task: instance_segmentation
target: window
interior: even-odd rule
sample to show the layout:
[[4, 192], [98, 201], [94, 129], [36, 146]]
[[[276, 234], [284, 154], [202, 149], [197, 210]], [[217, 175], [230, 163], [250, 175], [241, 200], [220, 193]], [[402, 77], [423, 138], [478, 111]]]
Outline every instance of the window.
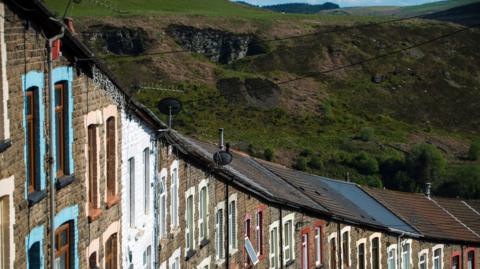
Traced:
[[278, 268], [278, 259], [279, 261], [278, 252], [278, 221], [275, 221], [270, 227], [270, 247], [269, 245], [270, 253], [269, 257], [270, 263], [270, 269], [274, 269]]
[[262, 256], [263, 254], [263, 211], [259, 210], [256, 214], [256, 225], [255, 229], [256, 237], [256, 244], [257, 256]]
[[360, 243], [358, 246], [358, 269], [364, 269], [366, 268], [365, 263], [366, 256], [365, 255], [365, 243]]
[[350, 227], [348, 226], [342, 229], [342, 265], [343, 267], [341, 268], [349, 268], [350, 264]]
[[453, 256], [452, 255], [451, 268], [454, 269], [460, 269], [460, 255], [458, 254]]
[[290, 220], [284, 223], [284, 253], [285, 263], [291, 260], [292, 258], [292, 221]]
[[[41, 269], [42, 267], [41, 247], [41, 246], [40, 242], [35, 242], [28, 250], [28, 268], [31, 269]], [[9, 268], [7, 267], [2, 267], [5, 268]]]
[[116, 152], [116, 126], [115, 117], [109, 117], [106, 122], [106, 155], [107, 163], [106, 161], [107, 171], [107, 201], [111, 201], [115, 197], [116, 193], [116, 157], [117, 159]]
[[69, 174], [68, 167], [69, 169], [68, 158], [68, 123], [69, 119], [68, 108], [68, 88], [65, 82], [55, 84], [55, 127], [56, 149], [55, 155], [56, 167], [56, 173], [57, 177], [61, 177]]
[[422, 253], [421, 255], [420, 253], [419, 260], [419, 269], [427, 269], [427, 255], [426, 253]]
[[[251, 221], [250, 217], [247, 217], [244, 222], [244, 237], [251, 238]], [[245, 264], [247, 268], [251, 267], [251, 261], [246, 251], [244, 251], [245, 263]]]
[[9, 261], [10, 253], [9, 255], [10, 242], [9, 215], [9, 196], [4, 196], [0, 198], [0, 268], [9, 268]]
[[[396, 262], [397, 264], [396, 255], [396, 250], [397, 252], [396, 246], [395, 244], [391, 244], [387, 249], [387, 268], [390, 269], [396, 269]], [[403, 261], [403, 255], [402, 257], [402, 263]]]
[[143, 256], [143, 265], [144, 269], [151, 269], [151, 262], [152, 264], [151, 257], [151, 246], [148, 246], [146, 250], [144, 251]]
[[135, 227], [135, 160], [133, 157], [128, 160], [128, 164], [129, 184], [129, 217], [130, 227]]
[[89, 267], [87, 268], [92, 269], [98, 269], [99, 267], [97, 263], [97, 252], [93, 252], [89, 257]]
[[372, 269], [380, 269], [380, 240], [378, 236], [376, 237], [371, 238], [371, 255]]
[[467, 269], [476, 269], [475, 262], [476, 262], [475, 257], [475, 250], [471, 250], [467, 252]]
[[334, 237], [330, 239], [330, 268], [332, 268], [332, 269], [337, 267], [336, 254], [337, 256], [336, 241], [336, 237]]
[[68, 222], [58, 227], [55, 233], [55, 269], [68, 269], [72, 268], [73, 261], [72, 257], [73, 253], [72, 249], [73, 243], [71, 239], [71, 232], [70, 223]]
[[302, 241], [301, 251], [301, 255], [302, 259], [301, 266], [302, 269], [308, 269], [310, 268], [309, 261], [309, 241], [308, 236], [309, 238], [308, 230], [303, 232], [302, 233], [302, 238], [301, 243]]
[[180, 259], [180, 248], [177, 248], [169, 259], [169, 269], [179, 269], [181, 268]]
[[147, 148], [145, 148], [143, 152], [144, 176], [144, 213], [145, 215], [149, 214], [149, 210], [150, 190], [150, 150], [147, 146]]
[[209, 269], [210, 267], [211, 258], [209, 255], [208, 257], [201, 261], [196, 268], [197, 269]]
[[236, 200], [236, 196], [232, 196], [228, 199], [230, 200], [228, 206], [228, 219], [229, 231], [228, 229], [229, 235], [229, 248], [232, 252], [236, 251], [237, 247], [237, 225]]
[[410, 269], [411, 260], [410, 255], [411, 257], [411, 243], [409, 242], [403, 242], [401, 248], [402, 246], [402, 269]]
[[117, 235], [116, 233], [109, 237], [105, 244], [105, 268], [108, 269], [116, 269], [118, 268], [117, 261], [118, 260], [117, 256], [118, 250], [117, 251], [118, 246]]
[[432, 248], [433, 254], [433, 269], [443, 269], [443, 246], [441, 245], [437, 245]]
[[160, 229], [159, 227], [160, 236], [164, 237], [167, 232], [167, 196], [166, 176], [166, 172], [162, 171], [161, 176], [159, 187], [160, 199], [159, 203], [160, 203], [159, 207], [160, 213], [160, 225], [159, 223]]
[[185, 215], [186, 220], [185, 235], [186, 247], [185, 251], [187, 256], [188, 251], [194, 249], [194, 197], [193, 193], [195, 189], [196, 188], [192, 187], [186, 193], [186, 217]]
[[89, 205], [90, 209], [94, 209], [98, 208], [98, 157], [97, 152], [98, 154], [97, 141], [97, 126], [93, 124], [88, 126], [88, 168], [89, 174], [88, 172], [89, 180]]
[[[224, 258], [224, 213], [223, 208], [219, 207], [216, 211], [215, 218], [215, 254], [216, 260], [223, 260]], [[221, 201], [220, 204], [222, 203]]]
[[31, 87], [25, 93], [25, 105], [26, 127], [25, 125], [26, 133], [26, 147], [27, 165], [28, 191], [29, 193], [40, 190], [40, 176], [41, 172], [40, 147], [39, 143], [40, 137], [40, 125], [39, 116], [40, 112], [38, 91], [40, 90], [36, 87]]
[[200, 245], [205, 244], [202, 241], [206, 240], [208, 237], [208, 185], [208, 181], [205, 179], [200, 182], [199, 187], [200, 191], [199, 192], [199, 216], [198, 223], [199, 235], [199, 239]]
[[179, 185], [178, 176], [178, 161], [176, 161], [172, 164], [171, 173], [171, 204], [172, 210], [171, 223], [172, 229], [176, 229], [178, 227], [179, 223], [178, 206], [179, 208], [178, 199], [178, 183]]
[[315, 250], [315, 265], [318, 267], [323, 264], [322, 263], [323, 258], [322, 255], [322, 231], [321, 227], [318, 226], [314, 228]]

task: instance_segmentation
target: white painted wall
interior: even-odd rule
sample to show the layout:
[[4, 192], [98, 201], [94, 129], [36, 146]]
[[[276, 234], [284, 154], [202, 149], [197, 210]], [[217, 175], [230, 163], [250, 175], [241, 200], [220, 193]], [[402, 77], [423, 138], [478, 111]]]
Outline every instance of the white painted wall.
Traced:
[[[122, 175], [121, 179], [122, 189], [122, 218], [121, 222], [122, 230], [122, 235], [121, 239], [122, 247], [122, 262], [123, 268], [130, 268], [131, 263], [136, 268], [143, 268], [143, 254], [147, 247], [151, 245], [152, 255], [152, 267], [153, 269], [154, 247], [154, 209], [153, 200], [154, 196], [152, 184], [154, 181], [154, 164], [155, 160], [153, 139], [154, 132], [141, 122], [137, 117], [130, 115], [127, 116], [122, 109], [121, 116], [122, 134], [122, 156], [121, 167]], [[143, 153], [146, 147], [150, 148], [150, 185], [149, 189], [150, 193], [150, 207], [149, 214], [145, 215], [144, 210], [144, 189], [145, 191], [144, 178]], [[134, 156], [135, 159], [135, 227], [130, 227], [130, 213], [129, 209], [130, 205], [130, 192], [128, 160]]]

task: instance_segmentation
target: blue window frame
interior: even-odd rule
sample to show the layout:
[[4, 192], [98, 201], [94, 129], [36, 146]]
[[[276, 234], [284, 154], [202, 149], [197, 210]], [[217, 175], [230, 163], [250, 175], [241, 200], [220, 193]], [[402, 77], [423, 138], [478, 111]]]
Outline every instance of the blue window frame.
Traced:
[[70, 265], [71, 265], [70, 269], [79, 269], [78, 239], [79, 239], [78, 226], [78, 212], [79, 214], [78, 204], [73, 206], [62, 209], [55, 217], [54, 220], [54, 226], [55, 232], [61, 226], [69, 222], [69, 227], [71, 234], [71, 242], [73, 242], [73, 246], [71, 246]]
[[27, 258], [26, 269], [44, 269], [44, 255], [43, 250], [44, 230], [44, 226], [42, 225], [34, 228], [25, 239], [26, 245], [25, 243], [26, 248]]

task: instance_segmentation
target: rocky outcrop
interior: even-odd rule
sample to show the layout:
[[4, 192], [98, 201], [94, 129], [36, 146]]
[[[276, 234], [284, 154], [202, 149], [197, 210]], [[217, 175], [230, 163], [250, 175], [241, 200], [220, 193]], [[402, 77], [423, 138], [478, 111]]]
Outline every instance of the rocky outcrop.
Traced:
[[141, 28], [135, 28], [119, 27], [108, 25], [95, 25], [88, 28], [88, 30], [81, 33], [83, 38], [89, 45], [107, 52], [119, 55], [139, 55], [147, 50], [151, 42], [146, 31]]
[[230, 103], [241, 104], [261, 109], [269, 109], [278, 105], [279, 99], [281, 94], [281, 90], [279, 86], [268, 79], [256, 78], [248, 78], [243, 81], [239, 78], [229, 78], [225, 79], [222, 79], [217, 82], [217, 87], [221, 93]]
[[250, 34], [237, 34], [209, 28], [202, 29], [183, 25], [169, 25], [167, 29], [167, 34], [174, 38], [175, 40], [182, 48], [187, 49], [193, 52], [202, 54], [209, 58], [211, 61], [225, 64], [229, 64], [239, 59], [252, 55], [260, 54], [265, 52], [265, 49], [258, 38], [254, 35]]

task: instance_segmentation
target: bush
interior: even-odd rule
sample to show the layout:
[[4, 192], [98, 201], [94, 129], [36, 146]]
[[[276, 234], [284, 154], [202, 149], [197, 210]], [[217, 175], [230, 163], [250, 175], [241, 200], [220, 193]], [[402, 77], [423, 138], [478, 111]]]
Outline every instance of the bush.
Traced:
[[361, 173], [367, 175], [369, 175], [374, 174], [379, 172], [379, 166], [377, 160], [366, 153], [365, 152], [361, 152], [361, 153], [354, 157], [351, 161], [351, 166], [355, 168]]
[[320, 108], [323, 113], [323, 118], [326, 123], [332, 123], [335, 121], [335, 117], [330, 103], [327, 101], [322, 104]]
[[297, 170], [304, 171], [307, 169], [307, 162], [305, 158], [303, 157], [298, 157], [296, 161], [295, 167]]
[[272, 149], [268, 148], [264, 150], [264, 156], [265, 160], [269, 161], [273, 161], [274, 157], [274, 151]]
[[310, 168], [319, 170], [323, 168], [323, 163], [319, 156], [313, 156], [309, 162], [308, 165]]
[[370, 127], [365, 127], [361, 129], [359, 134], [359, 138], [364, 141], [369, 141], [373, 140], [374, 136], [374, 129]]
[[470, 147], [468, 153], [468, 159], [474, 161], [479, 160], [480, 158], [480, 139], [475, 141], [470, 145]]
[[300, 155], [304, 157], [307, 157], [313, 154], [313, 151], [309, 149], [305, 149], [301, 151]]
[[444, 173], [446, 165], [446, 161], [442, 154], [434, 145], [422, 143], [413, 146], [410, 152], [407, 157], [406, 162], [407, 170], [411, 178], [413, 178], [416, 184], [418, 190], [423, 189], [426, 183], [430, 181], [433, 185]]
[[371, 187], [382, 188], [383, 186], [382, 182], [379, 177], [373, 176], [363, 176], [358, 178], [357, 178], [354, 182], [361, 185], [366, 185]]
[[454, 167], [447, 172], [444, 179], [438, 186], [434, 188], [434, 193], [438, 195], [450, 197], [460, 197], [464, 199], [480, 199], [480, 165], [468, 165], [466, 166]]

